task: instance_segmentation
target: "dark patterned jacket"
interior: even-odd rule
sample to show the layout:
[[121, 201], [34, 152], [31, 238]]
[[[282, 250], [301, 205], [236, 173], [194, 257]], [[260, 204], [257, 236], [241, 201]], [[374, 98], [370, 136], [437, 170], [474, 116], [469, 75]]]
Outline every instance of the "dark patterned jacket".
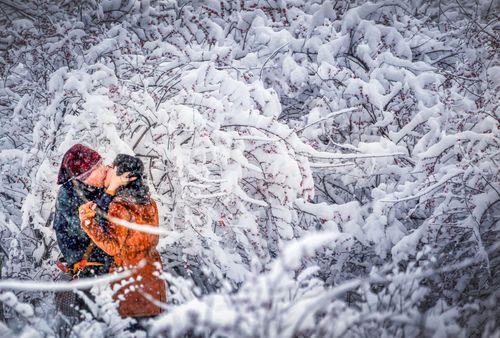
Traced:
[[[83, 258], [85, 252], [91, 241], [89, 237], [81, 227], [78, 212], [80, 206], [90, 201], [94, 201], [101, 210], [106, 214], [113, 197], [105, 193], [102, 188], [96, 188], [85, 184], [76, 180], [71, 180], [61, 185], [57, 198], [53, 227], [56, 233], [57, 241], [61, 252], [66, 261], [67, 266], [72, 268], [73, 264], [79, 261]], [[107, 273], [112, 262], [113, 258], [108, 255], [95, 245], [88, 260], [90, 262], [99, 262], [105, 265], [101, 267], [89, 267], [85, 270], [93, 270], [96, 275]], [[96, 215], [96, 219], [105, 229], [107, 221]]]

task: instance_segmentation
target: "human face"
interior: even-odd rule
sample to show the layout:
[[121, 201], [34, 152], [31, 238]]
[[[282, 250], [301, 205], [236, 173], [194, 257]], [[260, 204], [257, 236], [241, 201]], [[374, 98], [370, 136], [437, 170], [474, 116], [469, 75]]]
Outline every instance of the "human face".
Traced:
[[112, 177], [115, 176], [116, 176], [116, 167], [111, 165], [106, 167], [108, 168], [107, 173], [107, 174], [105, 178], [104, 185], [105, 187], [109, 187], [111, 180]]
[[109, 170], [109, 167], [103, 164], [99, 164], [84, 181], [86, 184], [100, 188], [104, 187], [107, 175], [107, 171]]

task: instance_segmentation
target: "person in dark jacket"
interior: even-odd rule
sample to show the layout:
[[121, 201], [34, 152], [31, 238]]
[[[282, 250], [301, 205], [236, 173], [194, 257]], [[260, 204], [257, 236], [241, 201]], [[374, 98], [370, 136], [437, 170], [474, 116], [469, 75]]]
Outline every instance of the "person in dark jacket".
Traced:
[[[107, 273], [112, 262], [113, 258], [91, 242], [90, 238], [81, 227], [78, 212], [80, 206], [90, 201], [95, 202], [98, 207], [105, 215], [114, 196], [106, 192], [105, 183], [108, 167], [103, 164], [101, 156], [95, 151], [81, 144], [76, 144], [67, 151], [63, 158], [58, 176], [57, 183], [61, 185], [58, 193], [53, 224], [60, 250], [66, 262], [66, 266], [74, 273], [80, 276], [89, 276]], [[115, 176], [111, 183], [114, 190], [123, 185], [128, 184], [129, 180], [126, 173], [120, 177]], [[107, 225], [105, 218], [97, 216], [97, 221], [103, 226]]]

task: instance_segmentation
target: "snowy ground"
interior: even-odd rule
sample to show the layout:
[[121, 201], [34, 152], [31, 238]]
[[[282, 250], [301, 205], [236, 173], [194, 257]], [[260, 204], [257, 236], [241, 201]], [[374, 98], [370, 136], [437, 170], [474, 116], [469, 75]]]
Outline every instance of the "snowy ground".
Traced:
[[0, 0], [0, 274], [0, 337], [145, 337], [145, 333], [129, 333], [130, 320], [120, 320], [105, 281], [81, 281], [81, 288], [92, 284], [96, 300], [82, 322], [70, 324], [54, 310], [53, 291], [69, 288], [67, 283], [55, 282], [59, 273], [54, 262], [60, 257], [52, 225], [58, 168], [64, 152], [75, 143], [85, 143], [100, 152], [109, 162], [119, 153], [139, 154], [148, 168], [149, 183], [160, 210], [159, 247], [165, 267], [163, 276], [169, 287], [165, 314], [148, 322], [149, 336], [252, 337], [500, 337], [499, 200], [499, 95], [500, 85], [498, 0], [331, 1], [269, 0], [230, 1], [108, 0], [69, 1], [36, 1]]

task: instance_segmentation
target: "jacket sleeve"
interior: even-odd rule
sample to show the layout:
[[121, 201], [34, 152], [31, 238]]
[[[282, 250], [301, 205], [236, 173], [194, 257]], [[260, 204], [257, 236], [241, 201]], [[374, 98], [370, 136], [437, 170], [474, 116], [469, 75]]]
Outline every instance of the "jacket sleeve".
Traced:
[[56, 230], [56, 234], [64, 232], [64, 233], [70, 240], [75, 242], [88, 241], [88, 237], [87, 236], [80, 226], [80, 222], [76, 208], [73, 209], [71, 204], [70, 197], [65, 189], [61, 189], [59, 193], [56, 205], [56, 211], [54, 221], [54, 229]]
[[[82, 228], [88, 235], [96, 245], [109, 255], [114, 256], [118, 254], [123, 243], [127, 236], [128, 229], [122, 226], [109, 222], [106, 230], [96, 221], [95, 217], [90, 217], [80, 216], [81, 226]], [[112, 202], [109, 207], [108, 217], [114, 217], [126, 220], [130, 219], [128, 213], [118, 204]], [[88, 212], [92, 203], [86, 203], [79, 207], [80, 211]]]
[[101, 196], [101, 197], [96, 200], [96, 202], [97, 206], [101, 208], [103, 211], [108, 212], [109, 208], [114, 196], [107, 194], [109, 193], [104, 192]]
[[[95, 201], [100, 210], [106, 214], [108, 213], [109, 207], [112, 201], [114, 196], [112, 196], [104, 192], [101, 196], [100, 198], [99, 198]], [[108, 226], [108, 224], [107, 219], [99, 214], [96, 214], [95, 219], [99, 225], [103, 228], [107, 230]]]

